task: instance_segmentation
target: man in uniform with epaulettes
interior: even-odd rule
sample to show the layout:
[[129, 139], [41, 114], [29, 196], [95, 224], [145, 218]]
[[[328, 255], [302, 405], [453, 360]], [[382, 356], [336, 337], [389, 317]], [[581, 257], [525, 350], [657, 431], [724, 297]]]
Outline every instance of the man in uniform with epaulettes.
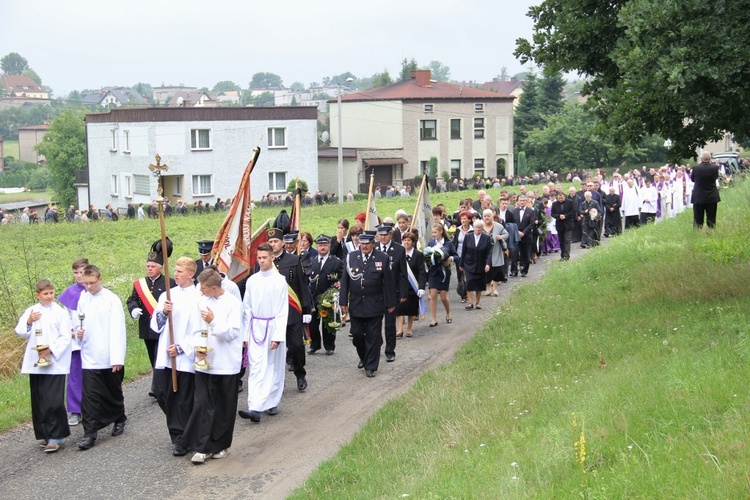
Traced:
[[380, 351], [383, 342], [382, 327], [384, 313], [394, 311], [397, 298], [389, 258], [386, 254], [374, 249], [375, 231], [364, 231], [360, 236], [360, 248], [348, 254], [344, 264], [344, 272], [341, 282], [340, 304], [343, 316], [349, 311], [354, 345], [360, 358], [358, 368], [365, 368], [367, 377], [374, 377], [379, 365]]
[[[338, 285], [343, 272], [343, 264], [341, 260], [329, 253], [331, 240], [330, 236], [320, 234], [315, 241], [319, 254], [311, 259], [310, 285], [313, 304], [317, 304], [317, 297], [327, 292], [330, 288]], [[320, 326], [321, 319], [317, 310], [313, 314], [312, 321], [310, 325], [311, 333], [311, 343], [307, 354], [315, 354], [321, 347], [321, 329], [322, 331], [322, 345], [327, 355], [333, 355], [335, 348], [335, 334], [328, 333], [325, 328]]]

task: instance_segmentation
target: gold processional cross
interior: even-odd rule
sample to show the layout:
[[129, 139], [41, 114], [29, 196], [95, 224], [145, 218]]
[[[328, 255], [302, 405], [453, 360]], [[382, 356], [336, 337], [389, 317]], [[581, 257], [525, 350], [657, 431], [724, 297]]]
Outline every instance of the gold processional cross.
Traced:
[[157, 202], [161, 204], [163, 201], [162, 195], [163, 191], [161, 183], [161, 179], [162, 171], [166, 172], [170, 168], [165, 164], [161, 164], [161, 158], [159, 154], [155, 155], [156, 164], [150, 164], [148, 168], [153, 172], [157, 179], [157, 191], [158, 197]]

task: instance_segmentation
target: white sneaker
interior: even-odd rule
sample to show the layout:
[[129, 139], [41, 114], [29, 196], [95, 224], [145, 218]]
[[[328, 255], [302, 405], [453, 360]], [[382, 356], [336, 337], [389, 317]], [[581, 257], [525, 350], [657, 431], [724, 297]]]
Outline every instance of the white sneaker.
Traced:
[[204, 463], [206, 459], [211, 458], [212, 454], [208, 453], [204, 454], [205, 453], [195, 453], [191, 459], [192, 463]]
[[226, 457], [229, 453], [229, 449], [228, 448], [212, 455], [212, 458], [215, 459], [221, 459]]
[[71, 413], [68, 419], [68, 425], [70, 426], [74, 426], [78, 425], [81, 421], [81, 415], [76, 413]]

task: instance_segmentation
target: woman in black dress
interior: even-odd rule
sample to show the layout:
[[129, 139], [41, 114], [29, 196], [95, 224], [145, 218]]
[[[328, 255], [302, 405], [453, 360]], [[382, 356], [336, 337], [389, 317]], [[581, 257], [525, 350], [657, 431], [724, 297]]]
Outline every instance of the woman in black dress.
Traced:
[[403, 329], [404, 317], [407, 317], [407, 322], [406, 337], [412, 337], [414, 318], [420, 313], [419, 300], [424, 294], [427, 278], [423, 254], [415, 248], [417, 238], [412, 232], [406, 232], [401, 237], [402, 244], [406, 252], [406, 261], [417, 283], [418, 291], [414, 291], [413, 287], [409, 284], [408, 289], [406, 302], [398, 303], [396, 307], [396, 322], [397, 338], [403, 337]]
[[474, 232], [471, 234], [467, 234], [463, 241], [462, 257], [460, 265], [465, 274], [467, 295], [469, 304], [465, 308], [468, 310], [475, 309], [481, 309], [480, 302], [482, 293], [485, 289], [485, 275], [490, 271], [492, 260], [493, 239], [484, 232], [485, 223], [481, 220], [477, 220], [473, 222]]
[[458, 259], [456, 250], [453, 244], [450, 240], [444, 225], [439, 223], [433, 225], [432, 232], [433, 237], [428, 243], [428, 247], [441, 247], [443, 251], [443, 259], [441, 263], [432, 265], [430, 259], [426, 258], [429, 269], [428, 277], [429, 281], [429, 289], [431, 312], [431, 322], [429, 326], [433, 327], [437, 326], [437, 306], [438, 294], [446, 311], [446, 322], [451, 324], [450, 303], [447, 297], [447, 292], [449, 288], [451, 272], [450, 266], [453, 261]]

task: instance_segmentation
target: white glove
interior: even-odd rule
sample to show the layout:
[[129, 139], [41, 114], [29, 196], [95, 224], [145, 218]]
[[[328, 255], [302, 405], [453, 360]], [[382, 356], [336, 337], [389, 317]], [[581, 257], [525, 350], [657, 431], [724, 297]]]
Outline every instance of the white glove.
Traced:
[[141, 308], [134, 308], [131, 312], [131, 314], [132, 318], [137, 319], [143, 314], [143, 312]]
[[421, 298], [424, 296], [425, 292], [425, 291], [421, 289], [417, 291], [417, 294], [420, 299]]
[[303, 322], [304, 324], [308, 324], [311, 322], [312, 318], [313, 317], [309, 314], [305, 314], [304, 316], [303, 314]]

